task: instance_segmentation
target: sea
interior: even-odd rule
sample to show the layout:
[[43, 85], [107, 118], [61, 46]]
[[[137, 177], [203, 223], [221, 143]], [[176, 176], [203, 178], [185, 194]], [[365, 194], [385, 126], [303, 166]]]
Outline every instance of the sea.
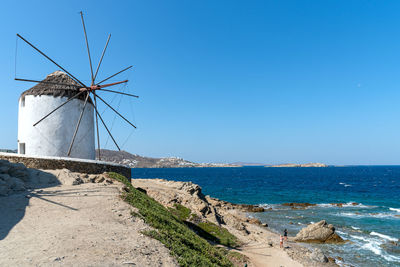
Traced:
[[[132, 169], [132, 178], [159, 178], [176, 181], [190, 181], [200, 185], [204, 194], [233, 203], [254, 204], [262, 206], [269, 210], [265, 212], [248, 214], [268, 224], [271, 230], [280, 233], [287, 228], [289, 236], [293, 236], [306, 225], [323, 219], [334, 225], [338, 234], [349, 242], [342, 245], [306, 245], [319, 248], [330, 256], [343, 258], [336, 262], [342, 266], [400, 266], [400, 166], [347, 166], [343, 167], [306, 168], [260, 167], [216, 168], [138, 168]], [[290, 202], [313, 203], [318, 205], [303, 209], [292, 209], [281, 204]], [[338, 207], [329, 203], [343, 203], [342, 207]]]

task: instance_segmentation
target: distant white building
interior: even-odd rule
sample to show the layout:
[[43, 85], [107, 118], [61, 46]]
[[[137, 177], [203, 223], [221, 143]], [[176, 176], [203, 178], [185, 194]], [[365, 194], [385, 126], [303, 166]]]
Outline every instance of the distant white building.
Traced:
[[[35, 126], [33, 125], [60, 105], [75, 95], [79, 92], [79, 87], [67, 85], [79, 85], [66, 74], [60, 70], [50, 74], [41, 82], [30, 89], [22, 93], [19, 99], [18, 130], [18, 153], [33, 156], [48, 156], [67, 157], [68, 152], [76, 126], [80, 116], [84, 103], [85, 93], [66, 104]], [[90, 100], [87, 104], [72, 148], [70, 157], [88, 159], [95, 159], [94, 107]]]

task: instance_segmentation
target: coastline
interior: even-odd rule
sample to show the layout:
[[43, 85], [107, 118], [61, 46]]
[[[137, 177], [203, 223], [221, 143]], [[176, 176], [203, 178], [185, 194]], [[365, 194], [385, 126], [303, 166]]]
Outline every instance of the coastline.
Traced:
[[251, 217], [253, 211], [258, 211], [257, 206], [236, 204], [203, 195], [199, 186], [190, 182], [179, 182], [160, 179], [132, 179], [132, 185], [137, 188], [144, 191], [149, 196], [166, 207], [171, 208], [178, 204], [182, 205], [198, 216], [203, 219], [219, 225], [226, 229], [240, 240], [241, 246], [231, 249], [248, 257], [250, 262], [249, 266], [322, 266], [338, 266], [334, 258], [328, 257], [329, 261], [324, 263], [324, 256], [320, 250], [314, 249], [307, 245], [294, 242], [293, 237], [289, 237], [282, 250], [279, 247], [279, 235], [272, 231], [258, 220]]

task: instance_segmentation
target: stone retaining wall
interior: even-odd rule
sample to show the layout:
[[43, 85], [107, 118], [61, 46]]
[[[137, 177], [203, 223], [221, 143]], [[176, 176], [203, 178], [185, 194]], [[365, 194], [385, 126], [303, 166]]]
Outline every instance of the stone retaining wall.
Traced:
[[0, 153], [0, 159], [8, 160], [9, 162], [16, 163], [20, 163], [24, 164], [27, 168], [44, 169], [67, 169], [73, 172], [76, 172], [92, 174], [100, 174], [106, 172], [114, 172], [119, 173], [123, 175], [129, 179], [131, 178], [131, 169], [127, 166], [118, 164], [99, 161], [67, 158], [36, 157], [31, 157], [18, 154], [8, 153]]

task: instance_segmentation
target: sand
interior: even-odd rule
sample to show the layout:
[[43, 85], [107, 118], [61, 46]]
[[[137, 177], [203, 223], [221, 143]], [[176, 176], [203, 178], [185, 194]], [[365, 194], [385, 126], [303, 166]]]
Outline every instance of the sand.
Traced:
[[159, 242], [140, 233], [148, 227], [143, 221], [130, 215], [131, 207], [119, 199], [118, 185], [91, 184], [63, 185], [14, 194], [6, 197], [0, 197], [0, 266], [56, 266], [60, 265], [69, 266], [177, 266], [176, 261], [169, 255], [169, 251]]

